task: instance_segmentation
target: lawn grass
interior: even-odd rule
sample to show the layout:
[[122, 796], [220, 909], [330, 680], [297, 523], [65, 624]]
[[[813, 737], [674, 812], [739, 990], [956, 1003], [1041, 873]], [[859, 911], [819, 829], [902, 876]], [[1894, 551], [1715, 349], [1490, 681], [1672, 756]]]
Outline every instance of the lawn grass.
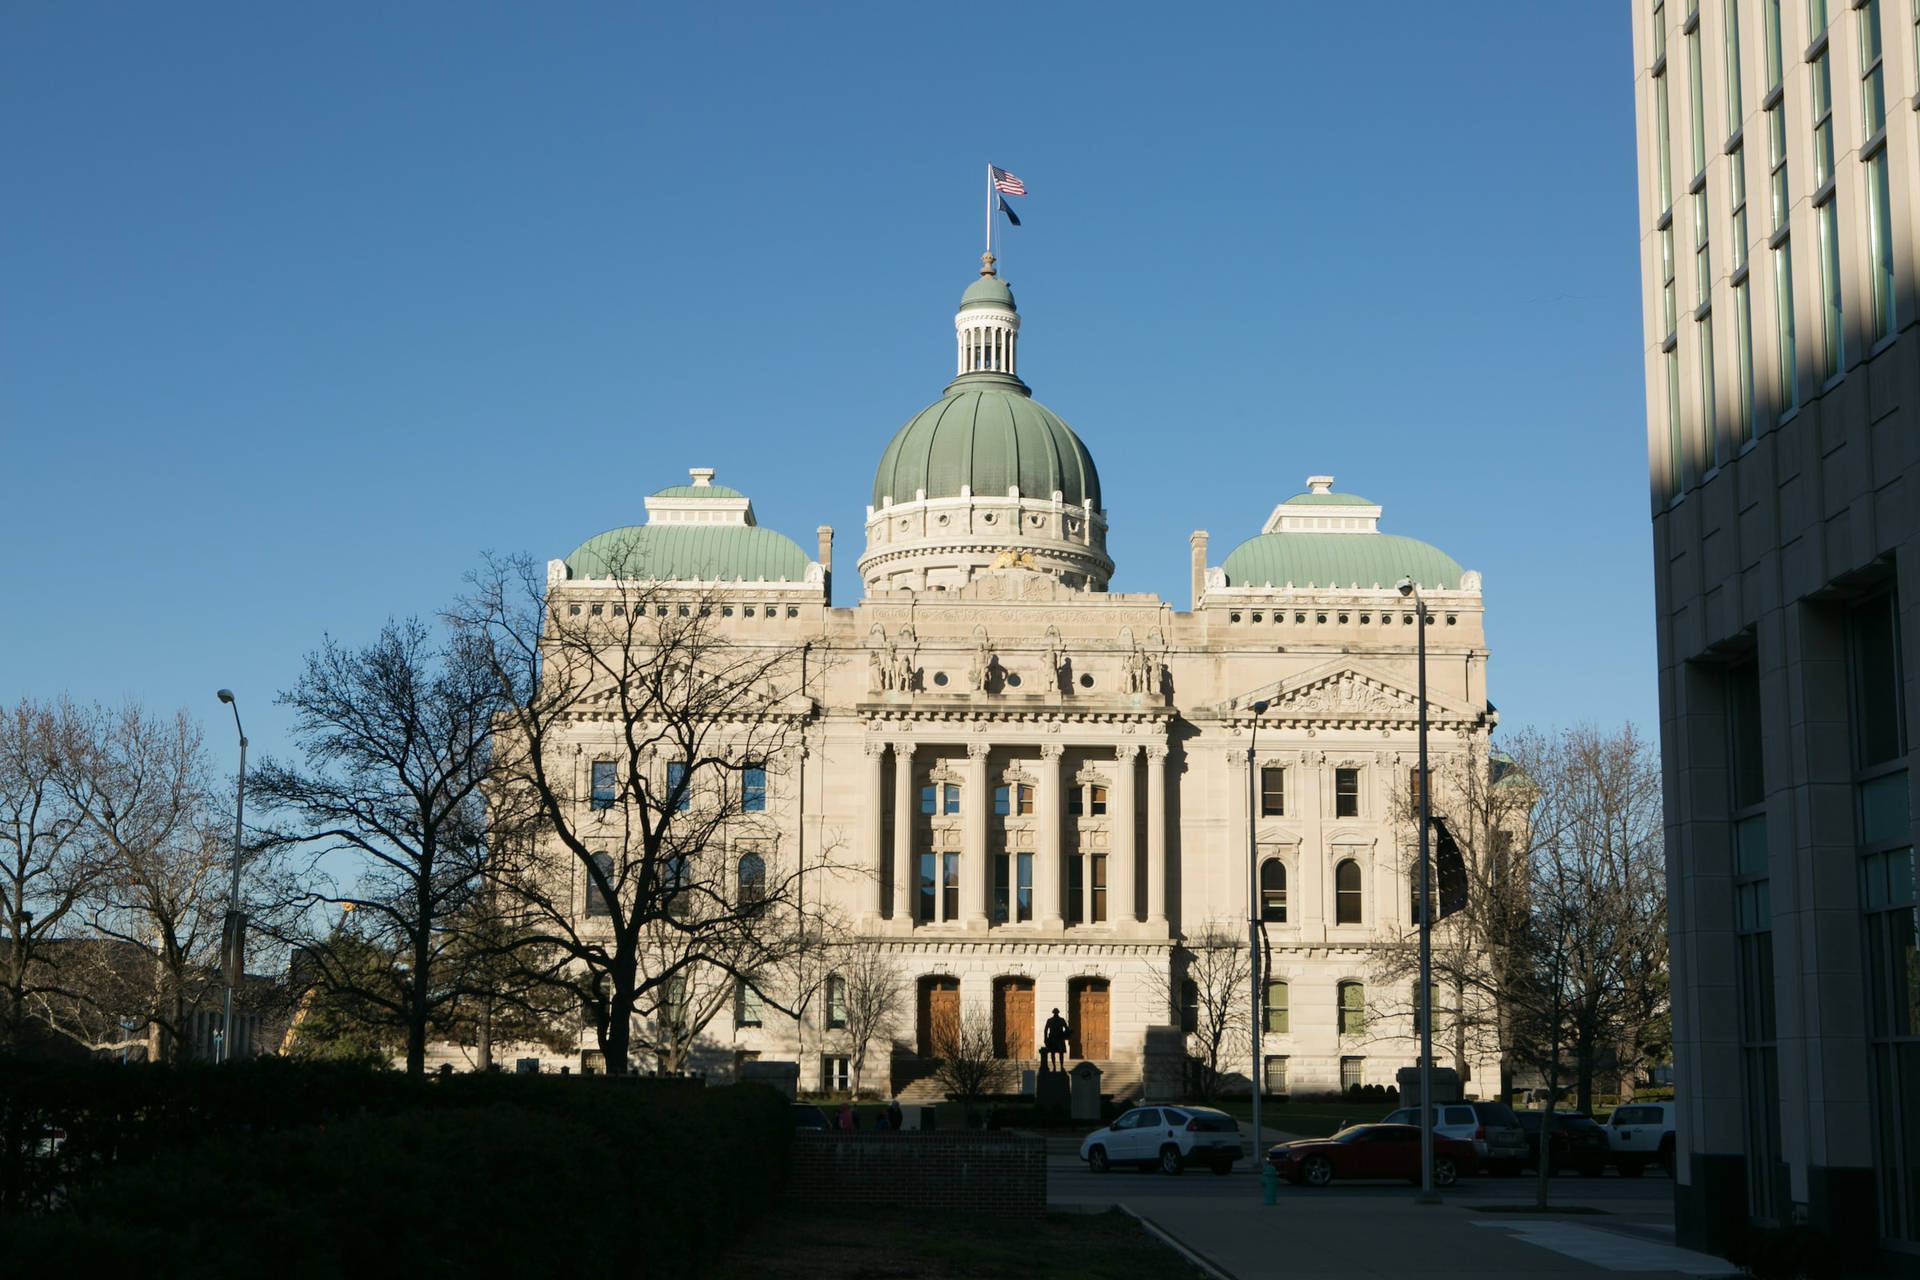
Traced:
[[816, 1277], [844, 1277], [853, 1280], [1030, 1280], [1035, 1276], [1072, 1280], [1191, 1280], [1201, 1273], [1118, 1209], [1099, 1214], [1052, 1212], [1038, 1219], [958, 1214], [930, 1214], [923, 1210], [865, 1207], [822, 1210], [780, 1207], [704, 1274], [717, 1280], [798, 1280]]

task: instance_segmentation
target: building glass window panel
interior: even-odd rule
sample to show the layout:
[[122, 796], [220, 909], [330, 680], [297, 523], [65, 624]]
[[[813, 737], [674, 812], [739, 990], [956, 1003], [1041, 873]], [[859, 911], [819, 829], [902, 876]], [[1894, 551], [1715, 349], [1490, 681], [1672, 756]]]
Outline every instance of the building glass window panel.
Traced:
[[1830, 199], [1817, 210], [1821, 272], [1822, 323], [1822, 369], [1824, 379], [1838, 377], [1844, 366], [1844, 339], [1836, 200]]
[[1105, 816], [1108, 812], [1108, 791], [1105, 786], [1093, 785], [1088, 788], [1088, 812], [1090, 816]]
[[1743, 280], [1732, 288], [1736, 346], [1739, 438], [1743, 444], [1756, 438], [1755, 414], [1756, 410], [1753, 377], [1753, 349], [1751, 323], [1751, 303], [1748, 280]]
[[1862, 132], [1863, 141], [1873, 139], [1886, 125], [1886, 98], [1880, 16], [1880, 0], [1868, 0], [1857, 11], [1860, 52], [1863, 127]]
[[1288, 983], [1282, 979], [1265, 983], [1263, 1030], [1271, 1034], [1289, 1034], [1289, 996]]
[[1717, 467], [1721, 460], [1720, 456], [1714, 381], [1715, 374], [1712, 318], [1709, 314], [1698, 321], [1700, 394], [1701, 414], [1699, 429], [1702, 445], [1701, 453], [1709, 469]]
[[839, 974], [830, 974], [826, 981], [826, 1026], [830, 1029], [845, 1028], [848, 1020], [848, 990], [846, 978]]
[[1666, 23], [1663, 0], [1654, 0], [1650, 27], [1653, 61], [1657, 62], [1666, 56]]
[[1728, 132], [1736, 130], [1740, 127], [1743, 116], [1739, 38], [1739, 0], [1723, 0], [1723, 30]]
[[1783, 241], [1772, 252], [1774, 280], [1780, 411], [1783, 416], [1798, 407], [1797, 356], [1790, 242]]
[[1675, 263], [1673, 228], [1669, 225], [1660, 229], [1659, 240], [1662, 263], [1662, 295], [1663, 335], [1671, 336], [1675, 330], [1677, 319], [1677, 290], [1675, 280]]
[[1078, 786], [1074, 786], [1067, 789], [1066, 799], [1067, 805], [1068, 816], [1079, 817], [1084, 815], [1085, 806], [1084, 789]]
[[596, 810], [605, 810], [613, 807], [616, 797], [616, 782], [615, 763], [610, 760], [594, 760], [591, 766], [591, 809]]
[[1088, 854], [1088, 860], [1090, 877], [1091, 923], [1103, 923], [1108, 919], [1107, 902], [1107, 854]]
[[1008, 816], [1010, 812], [1010, 790], [1008, 786], [1002, 785], [994, 788], [993, 797], [993, 813], [997, 816]]
[[[1415, 767], [1408, 770], [1409, 784], [1408, 800], [1411, 811], [1417, 813], [1424, 800], [1426, 791], [1420, 769]], [[1425, 782], [1430, 785], [1432, 771], [1427, 769]]]
[[687, 1026], [689, 1002], [685, 975], [677, 974], [667, 978], [662, 988], [663, 995], [659, 1005], [659, 1017], [663, 1029], [674, 1034], [683, 1033]]
[[1284, 1055], [1270, 1055], [1265, 1058], [1263, 1084], [1265, 1093], [1269, 1095], [1283, 1096], [1289, 1093], [1288, 1070], [1288, 1057]]
[[822, 1056], [821, 1087], [825, 1093], [839, 1093], [848, 1091], [850, 1075], [850, 1058], [846, 1055], [835, 1055], [831, 1054]]
[[751, 765], [742, 770], [742, 810], [748, 812], [760, 812], [766, 810], [766, 771], [763, 765]]
[[920, 814], [925, 815], [935, 815], [938, 810], [938, 789], [936, 785], [931, 784], [922, 786], [920, 790]]
[[1085, 924], [1085, 877], [1086, 855], [1075, 855], [1067, 859], [1067, 895], [1065, 905], [1066, 923], [1070, 925]]
[[1362, 983], [1349, 981], [1338, 984], [1338, 1028], [1341, 1035], [1361, 1035], [1365, 1029], [1365, 989]]
[[[590, 917], [611, 915], [611, 908], [608, 899], [594, 876], [589, 875], [586, 880], [584, 907], [585, 914]], [[615, 863], [609, 854], [603, 852], [592, 855], [592, 863], [606, 883], [612, 884]]]
[[1672, 208], [1670, 161], [1669, 116], [1667, 90], [1667, 79], [1663, 74], [1653, 77], [1653, 88], [1655, 99], [1656, 161], [1656, 189], [1659, 207], [1663, 211]]
[[960, 855], [956, 852], [949, 852], [942, 855], [943, 866], [942, 903], [943, 919], [954, 920], [958, 918], [960, 909]]
[[1757, 663], [1747, 661], [1726, 668], [1725, 683], [1730, 763], [1731, 801], [1736, 812], [1761, 804], [1765, 799], [1761, 705]]
[[1681, 398], [1678, 355], [1677, 349], [1669, 349], [1665, 356], [1667, 395], [1669, 460], [1668, 492], [1670, 496], [1678, 496], [1683, 486], [1684, 468], [1684, 450], [1682, 432]]
[[1872, 338], [1877, 343], [1891, 337], [1895, 331], [1895, 283], [1887, 148], [1883, 148], [1867, 161], [1866, 185], [1869, 204], [1869, 228], [1872, 259], [1869, 265], [1869, 275], [1872, 288]]
[[1762, 8], [1764, 31], [1766, 83], [1769, 92], [1781, 83], [1783, 70], [1781, 0], [1763, 0]]
[[1766, 113], [1768, 142], [1771, 231], [1777, 233], [1786, 225], [1789, 212], [1790, 197], [1788, 183], [1784, 100], [1769, 108]]
[[1190, 978], [1181, 981], [1180, 990], [1179, 1017], [1181, 1030], [1187, 1034], [1194, 1034], [1199, 1028], [1199, 984]]
[[690, 806], [690, 791], [689, 772], [687, 764], [681, 761], [672, 761], [667, 764], [666, 771], [667, 800], [670, 807], [677, 811], [686, 811]]
[[933, 922], [936, 918], [936, 882], [937, 854], [923, 851], [918, 857], [918, 919], [924, 923]]
[[1356, 1056], [1345, 1056], [1340, 1059], [1340, 1087], [1343, 1092], [1349, 1092], [1363, 1086], [1365, 1077], [1365, 1058]]
[[1261, 905], [1261, 919], [1266, 922], [1283, 923], [1287, 920], [1287, 883], [1285, 866], [1279, 858], [1268, 858], [1262, 862], [1260, 870]]
[[1335, 817], [1358, 817], [1360, 813], [1360, 769], [1352, 767], [1344, 767], [1335, 769]]
[[1832, 178], [1835, 155], [1832, 108], [1831, 68], [1829, 55], [1824, 51], [1810, 63], [1810, 80], [1814, 143], [1814, 188], [1821, 188]]
[[943, 785], [943, 803], [942, 812], [946, 815], [958, 815], [961, 810], [961, 788], [959, 784], [949, 783]]
[[1033, 857], [1031, 853], [1011, 852], [996, 856], [993, 861], [993, 896], [992, 917], [995, 924], [1032, 921]]
[[1748, 260], [1748, 234], [1746, 200], [1746, 185], [1744, 169], [1744, 145], [1735, 148], [1729, 158], [1729, 191], [1732, 237], [1730, 267], [1736, 272], [1745, 267]]
[[1705, 304], [1710, 300], [1712, 278], [1709, 247], [1709, 220], [1706, 196], [1704, 190], [1693, 197], [1692, 202], [1694, 217], [1696, 306]]
[[738, 895], [740, 905], [746, 906], [763, 902], [766, 891], [766, 867], [764, 858], [757, 853], [749, 852], [738, 860]]
[[1416, 1036], [1423, 1034], [1423, 1029], [1429, 1010], [1437, 1011], [1441, 1010], [1441, 1002], [1440, 987], [1436, 984], [1429, 986], [1427, 990], [1427, 1000], [1423, 1003], [1421, 999], [1419, 982], [1415, 982], [1410, 989], [1412, 1034]]
[[742, 981], [738, 984], [736, 1018], [737, 1025], [744, 1027], [758, 1027], [762, 1025], [764, 1014], [764, 1002], [762, 996], [750, 982]]
[[1704, 170], [1706, 158], [1702, 63], [1702, 41], [1700, 29], [1697, 24], [1686, 35], [1689, 70], [1691, 168], [1689, 174], [1699, 174]]
[[1907, 747], [1901, 703], [1902, 682], [1897, 618], [1891, 593], [1880, 593], [1852, 607], [1847, 620], [1850, 695], [1856, 769], [1865, 770], [1899, 761], [1905, 755]]
[[1361, 868], [1356, 860], [1349, 858], [1340, 860], [1335, 869], [1335, 924], [1359, 924], [1363, 922], [1363, 896]]
[[1808, 37], [1809, 43], [1817, 38], [1828, 26], [1828, 11], [1827, 0], [1808, 0], [1808, 14], [1809, 22]]
[[1260, 771], [1260, 814], [1265, 817], [1284, 816], [1285, 808], [1284, 768], [1279, 766], [1265, 766]]

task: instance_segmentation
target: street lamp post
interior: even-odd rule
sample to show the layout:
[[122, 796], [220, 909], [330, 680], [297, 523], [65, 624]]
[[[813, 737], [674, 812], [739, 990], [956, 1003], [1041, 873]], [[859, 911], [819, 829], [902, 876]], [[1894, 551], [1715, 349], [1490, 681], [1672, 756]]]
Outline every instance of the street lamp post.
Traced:
[[243, 835], [243, 819], [247, 740], [241, 725], [236, 698], [230, 690], [221, 689], [216, 692], [219, 700], [232, 708], [239, 742], [239, 764], [233, 842], [231, 857], [230, 903], [224, 935], [227, 941], [226, 976], [221, 1033], [215, 1059], [221, 1063], [230, 1060], [233, 1046], [234, 990], [243, 969], [245, 917], [240, 900], [240, 875]]
[[1252, 718], [1247, 756], [1247, 852], [1248, 866], [1251, 1008], [1251, 1121], [1253, 1132], [1254, 1166], [1259, 1169], [1266, 1156], [1260, 1148], [1262, 1139], [1261, 1120], [1263, 1002], [1261, 939], [1262, 934], [1257, 847], [1257, 766], [1255, 753], [1259, 717], [1270, 705], [1267, 700], [1251, 703]]
[[1425, 640], [1427, 613], [1416, 584], [1409, 575], [1397, 585], [1401, 594], [1413, 598], [1417, 635], [1419, 830], [1419, 974], [1416, 1007], [1420, 1015], [1420, 1056], [1419, 1061], [1421, 1190], [1415, 1202], [1436, 1205], [1440, 1199], [1433, 1186], [1433, 1115], [1431, 1091], [1432, 1036], [1431, 965], [1431, 900], [1429, 854], [1430, 782], [1428, 767], [1428, 714]]

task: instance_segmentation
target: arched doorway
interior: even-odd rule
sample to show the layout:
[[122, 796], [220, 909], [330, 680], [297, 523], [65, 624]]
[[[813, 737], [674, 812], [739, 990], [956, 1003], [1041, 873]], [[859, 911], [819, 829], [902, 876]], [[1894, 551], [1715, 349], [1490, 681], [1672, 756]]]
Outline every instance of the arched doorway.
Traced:
[[958, 1031], [960, 1016], [959, 980], [953, 976], [935, 975], [921, 978], [918, 983], [917, 1018], [918, 1054], [924, 1058], [940, 1057], [950, 1037]]
[[1035, 1057], [1034, 984], [1032, 978], [1004, 977], [996, 980], [994, 986], [994, 1051], [997, 1058], [1022, 1060]]
[[1104, 1060], [1110, 1057], [1110, 983], [1103, 978], [1076, 978], [1069, 982], [1069, 1008], [1070, 1052], [1075, 1058]]

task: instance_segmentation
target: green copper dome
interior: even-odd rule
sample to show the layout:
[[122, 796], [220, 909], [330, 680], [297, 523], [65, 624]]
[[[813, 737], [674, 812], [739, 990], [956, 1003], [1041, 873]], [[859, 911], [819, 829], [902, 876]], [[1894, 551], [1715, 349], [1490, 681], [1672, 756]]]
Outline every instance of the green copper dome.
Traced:
[[703, 485], [687, 484], [668, 486], [650, 495], [657, 498], [694, 498], [737, 499], [746, 497], [741, 491], [722, 485], [708, 483]]
[[1295, 495], [1284, 500], [1284, 505], [1370, 506], [1376, 505], [1368, 499], [1357, 495], [1330, 492], [1308, 492]]
[[959, 309], [964, 311], [971, 308], [992, 306], [1003, 308], [1009, 311], [1018, 311], [1009, 285], [996, 276], [979, 278], [964, 291]]
[[1226, 558], [1223, 569], [1230, 587], [1296, 586], [1389, 588], [1408, 575], [1423, 588], [1459, 589], [1462, 567], [1440, 549], [1412, 538], [1379, 533], [1317, 533], [1285, 532], [1262, 534], [1239, 545]]
[[[980, 378], [971, 385], [961, 378], [950, 387], [946, 396], [909, 419], [888, 444], [876, 471], [872, 502], [877, 509], [890, 498], [895, 502], [915, 501], [923, 489], [927, 498], [959, 497], [964, 486], [974, 494], [1003, 496], [1016, 485], [1024, 497], [1046, 499], [1058, 490], [1066, 504], [1101, 508], [1099, 481], [1092, 457], [1080, 439], [1062, 419], [1014, 386]], [[969, 291], [997, 281], [982, 280]]]
[[[615, 529], [590, 538], [565, 558], [570, 579], [619, 577], [652, 581], [805, 581], [809, 561], [805, 553], [793, 540], [771, 529], [747, 525], [691, 525], [652, 524]], [[702, 486], [701, 496], [714, 496], [715, 486]]]

